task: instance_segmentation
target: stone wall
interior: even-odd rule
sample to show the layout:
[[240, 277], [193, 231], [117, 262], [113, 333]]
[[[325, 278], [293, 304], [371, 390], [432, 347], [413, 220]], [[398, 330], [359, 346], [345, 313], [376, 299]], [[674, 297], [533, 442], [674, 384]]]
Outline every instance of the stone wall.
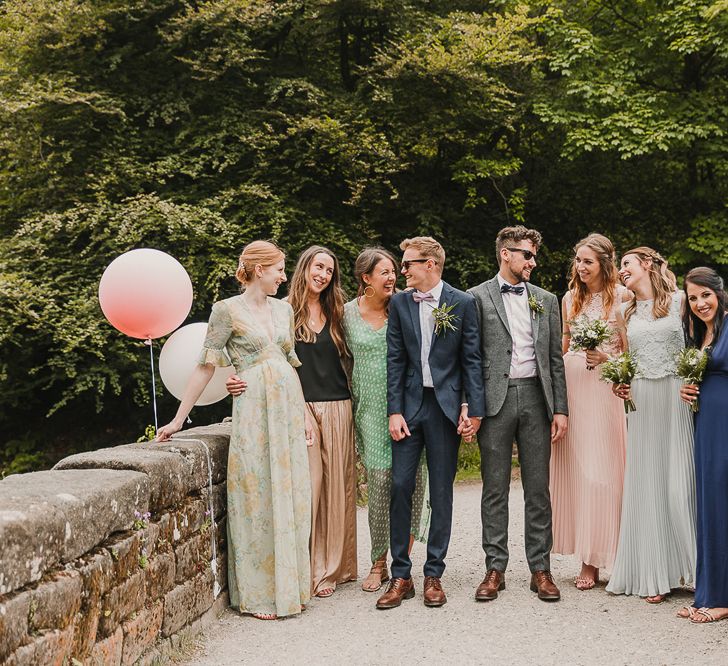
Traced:
[[[120, 664], [151, 663], [172, 652], [182, 638], [227, 606], [227, 587], [225, 534], [226, 494], [225, 485], [230, 429], [229, 423], [184, 431], [179, 437], [204, 441], [210, 453], [211, 465], [204, 445], [199, 441], [131, 444], [74, 455], [62, 460], [53, 470], [12, 476], [0, 481], [0, 665], [60, 664]], [[216, 546], [219, 588], [215, 588], [212, 560], [213, 538]], [[208, 509], [212, 497], [214, 516]]]

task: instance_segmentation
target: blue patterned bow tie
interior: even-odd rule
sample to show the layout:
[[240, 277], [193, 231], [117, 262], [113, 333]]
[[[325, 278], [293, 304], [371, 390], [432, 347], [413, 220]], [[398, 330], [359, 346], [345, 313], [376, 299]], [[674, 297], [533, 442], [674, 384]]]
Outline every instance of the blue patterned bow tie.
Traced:
[[423, 301], [429, 301], [433, 302], [437, 299], [429, 292], [425, 292], [415, 291], [413, 294], [413, 298], [416, 303], [419, 303]]
[[524, 291], [525, 288], [522, 286], [514, 286], [507, 283], [503, 283], [500, 290], [502, 294], [511, 292], [517, 295], [521, 295]]

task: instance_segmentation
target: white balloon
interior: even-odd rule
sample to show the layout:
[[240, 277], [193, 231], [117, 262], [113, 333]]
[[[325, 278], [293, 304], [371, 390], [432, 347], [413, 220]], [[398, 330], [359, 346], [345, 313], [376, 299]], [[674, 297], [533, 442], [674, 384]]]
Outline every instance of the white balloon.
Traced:
[[[207, 322], [189, 324], [178, 329], [168, 338], [162, 348], [159, 359], [159, 369], [161, 378], [165, 386], [173, 396], [181, 400], [190, 377], [197, 364], [197, 360], [202, 349], [207, 329]], [[215, 372], [195, 405], [199, 406], [212, 404], [221, 400], [228, 395], [225, 385], [227, 378], [235, 372], [234, 368], [231, 364], [225, 367], [216, 367]]]

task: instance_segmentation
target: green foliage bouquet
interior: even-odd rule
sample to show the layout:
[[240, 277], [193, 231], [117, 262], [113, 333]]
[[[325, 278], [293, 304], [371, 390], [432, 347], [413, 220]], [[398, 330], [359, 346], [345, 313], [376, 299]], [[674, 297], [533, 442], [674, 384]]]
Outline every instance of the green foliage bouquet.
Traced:
[[[697, 385], [702, 382], [704, 373], [707, 365], [708, 355], [707, 350], [702, 351], [693, 347], [688, 347], [680, 351], [676, 357], [676, 372], [679, 377], [683, 379], [684, 383]], [[691, 410], [695, 412], [699, 411], [698, 399], [697, 395], [691, 404]]]
[[[636, 359], [633, 353], [629, 351], [625, 351], [619, 355], [606, 361], [601, 367], [601, 379], [609, 383], [630, 385], [636, 374], [637, 370], [637, 364]], [[636, 410], [636, 406], [631, 398], [627, 398], [624, 401], [625, 414]]]
[[[609, 340], [613, 332], [606, 322], [600, 319], [590, 320], [584, 314], [574, 320], [569, 322], [570, 332], [570, 346], [573, 351], [585, 351], [597, 349], [600, 345]], [[593, 366], [587, 365], [587, 369], [593, 370]]]

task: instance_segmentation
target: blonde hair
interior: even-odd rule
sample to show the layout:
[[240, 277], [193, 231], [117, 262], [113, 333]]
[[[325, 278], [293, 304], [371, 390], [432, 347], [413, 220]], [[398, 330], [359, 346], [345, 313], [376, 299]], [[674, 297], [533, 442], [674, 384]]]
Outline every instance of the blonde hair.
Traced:
[[616, 290], [618, 279], [618, 274], [616, 266], [616, 254], [612, 242], [606, 237], [600, 234], [592, 233], [577, 243], [574, 247], [575, 256], [571, 267], [569, 283], [568, 287], [572, 294], [573, 300], [569, 317], [574, 318], [581, 312], [589, 295], [588, 289], [578, 276], [576, 265], [576, 253], [583, 247], [588, 247], [596, 254], [600, 268], [604, 295], [603, 302], [603, 318], [607, 320], [616, 297]]
[[349, 352], [346, 346], [343, 328], [343, 320], [345, 295], [340, 285], [340, 272], [338, 259], [332, 251], [325, 247], [314, 245], [303, 251], [298, 260], [291, 279], [287, 302], [292, 306], [294, 314], [294, 331], [296, 341], [311, 343], [315, 343], [317, 338], [315, 331], [310, 327], [310, 314], [308, 304], [308, 275], [310, 266], [316, 255], [322, 253], [332, 258], [334, 265], [333, 274], [329, 283], [319, 296], [322, 311], [329, 324], [329, 328], [332, 339], [341, 357], [349, 356]]
[[285, 258], [283, 251], [273, 242], [261, 240], [256, 240], [248, 244], [244, 247], [239, 259], [238, 267], [235, 274], [236, 277], [244, 289], [251, 282], [255, 274], [255, 267], [259, 265], [265, 268], [276, 264]]
[[[623, 256], [634, 255], [639, 259], [641, 264], [646, 264], [654, 294], [654, 298], [652, 311], [655, 318], [662, 318], [669, 314], [672, 296], [677, 288], [676, 276], [668, 269], [668, 262], [658, 252], [645, 246], [641, 246], [624, 253]], [[635, 294], [625, 311], [625, 322], [635, 312], [637, 305], [637, 298]]]
[[423, 258], [428, 258], [433, 259], [435, 263], [439, 266], [442, 272], [446, 257], [444, 249], [440, 243], [433, 238], [428, 236], [417, 236], [419, 237], [407, 238], [400, 243], [400, 249], [403, 251], [411, 247], [420, 252]]

